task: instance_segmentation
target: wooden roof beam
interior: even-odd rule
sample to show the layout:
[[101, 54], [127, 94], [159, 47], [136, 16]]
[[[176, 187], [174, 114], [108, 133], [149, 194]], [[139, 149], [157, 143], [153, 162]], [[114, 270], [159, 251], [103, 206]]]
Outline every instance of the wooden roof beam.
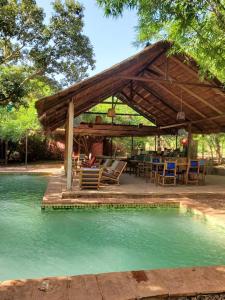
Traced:
[[[151, 88], [144, 83], [141, 83], [141, 86], [145, 89], [160, 101], [164, 104], [163, 105], [167, 106], [169, 108], [175, 113], [177, 114], [180, 111], [174, 108], [174, 107], [167, 103], [167, 101], [161, 96]], [[190, 119], [186, 117], [187, 120], [190, 121], [191, 121]], [[200, 128], [199, 128], [200, 130], [202, 129]]]
[[[144, 78], [141, 76], [137, 76], [119, 75], [114, 75], [117, 77], [125, 80], [136, 81], [149, 82], [156, 81], [168, 84], [182, 86], [183, 89], [183, 86], [194, 86], [208, 88], [216, 88], [218, 89], [220, 87], [216, 87], [209, 84], [199, 83], [189, 82], [181, 81], [173, 79], [170, 77], [167, 78], [169, 79], [157, 78]], [[160, 69], [158, 67], [154, 66], [154, 68]], [[205, 101], [208, 103], [206, 100], [202, 100]], [[223, 89], [223, 87], [220, 88]]]
[[[174, 97], [174, 99], [175, 99], [180, 102], [181, 101], [180, 97], [179, 97], [173, 92], [169, 89], [160, 83], [156, 82], [158, 83], [154, 83], [157, 85], [163, 90], [167, 93]], [[191, 105], [184, 100], [182, 100], [184, 106], [188, 107], [191, 110], [202, 117], [206, 117], [206, 115], [205, 115]]]
[[155, 117], [150, 115], [149, 112], [145, 109], [147, 108], [144, 108], [144, 112], [143, 113], [142, 108], [140, 109], [136, 104], [132, 102], [126, 94], [125, 92], [121, 91], [117, 94], [117, 96], [120, 100], [125, 102], [125, 103], [137, 112], [139, 113], [148, 120], [154, 124], [156, 123], [156, 121]]
[[147, 85], [144, 83], [138, 83], [138, 85], [139, 85], [154, 97], [158, 100], [164, 105], [172, 111], [177, 114], [178, 110], [174, 108], [174, 107], [167, 103], [167, 102], [164, 98], [151, 88]]
[[189, 122], [185, 122], [177, 124], [173, 124], [165, 126], [160, 126], [160, 129], [165, 129], [175, 127], [179, 127], [187, 125], [194, 124], [207, 121], [208, 120], [213, 120], [221, 118], [224, 118], [225, 116], [225, 114], [221, 114], [223, 115], [219, 115], [211, 117], [204, 118], [202, 119]]
[[[215, 107], [214, 105], [210, 103], [206, 100], [201, 97], [194, 92], [184, 86], [181, 86], [180, 88], [185, 91], [193, 97], [197, 99], [201, 102], [205, 104], [206, 106], [210, 107], [213, 111], [218, 113], [219, 114], [223, 114], [223, 112]], [[164, 73], [161, 69], [156, 66], [154, 66], [155, 71], [156, 70], [163, 75]], [[169, 81], [174, 79], [170, 76], [168, 76]]]
[[151, 104], [154, 109], [159, 111], [160, 113], [164, 114], [167, 118], [171, 119], [171, 115], [168, 114], [164, 111], [154, 105], [155, 104], [150, 103], [149, 102], [145, 97], [144, 99], [144, 96], [139, 93], [135, 88], [134, 90], [137, 96], [141, 98], [145, 103], [149, 105], [150, 104]]
[[[198, 72], [196, 70], [192, 70], [194, 69], [189, 65], [188, 65], [181, 61], [180, 60], [178, 57], [174, 56], [171, 56], [168, 58], [180, 66], [186, 71], [190, 74], [193, 75], [198, 78], [199, 76]], [[218, 90], [215, 86], [215, 89], [217, 89], [219, 95], [223, 96], [224, 98], [225, 96], [225, 92], [224, 92], [219, 89]], [[209, 81], [205, 79], [204, 79], [205, 81], [209, 82], [211, 81]]]

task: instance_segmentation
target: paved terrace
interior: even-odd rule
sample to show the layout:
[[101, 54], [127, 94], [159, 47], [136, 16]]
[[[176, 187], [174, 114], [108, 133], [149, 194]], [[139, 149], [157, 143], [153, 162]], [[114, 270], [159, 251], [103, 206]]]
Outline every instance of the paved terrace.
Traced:
[[57, 174], [61, 174], [62, 166], [62, 164], [58, 163], [38, 163], [36, 164], [29, 164], [27, 167], [23, 164], [14, 165], [10, 165], [4, 166], [6, 165], [0, 165], [0, 174], [44, 174], [48, 175]]
[[110, 185], [102, 186], [99, 191], [91, 190], [79, 190], [78, 184], [78, 180], [74, 179], [72, 192], [67, 192], [65, 188], [66, 183], [64, 176], [56, 174], [49, 179], [49, 184], [42, 202], [42, 206], [71, 206], [79, 204], [105, 204], [109, 203], [110, 204], [114, 203], [119, 204], [140, 203], [145, 204], [156, 201], [164, 202], [175, 201], [175, 202], [187, 199], [199, 202], [203, 205], [206, 205], [214, 209], [225, 209], [225, 176], [209, 175], [208, 174], [205, 185], [178, 185], [175, 187], [167, 187], [157, 186], [149, 182], [142, 178], [127, 174], [123, 174], [122, 176], [120, 185]]

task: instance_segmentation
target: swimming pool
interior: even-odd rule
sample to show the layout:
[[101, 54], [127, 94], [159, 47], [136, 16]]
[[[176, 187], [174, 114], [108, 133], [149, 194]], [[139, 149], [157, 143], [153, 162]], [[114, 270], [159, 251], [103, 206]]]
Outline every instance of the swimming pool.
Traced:
[[52, 276], [71, 275], [92, 273], [173, 267], [220, 265], [225, 264], [225, 233], [223, 228], [217, 227], [204, 222], [200, 219], [173, 208], [169, 209], [98, 209], [41, 211], [40, 202], [47, 184], [47, 177], [20, 175], [1, 175], [0, 180], [0, 280]]

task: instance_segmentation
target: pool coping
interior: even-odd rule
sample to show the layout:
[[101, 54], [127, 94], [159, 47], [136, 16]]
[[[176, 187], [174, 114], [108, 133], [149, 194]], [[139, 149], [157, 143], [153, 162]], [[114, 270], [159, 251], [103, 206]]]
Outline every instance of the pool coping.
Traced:
[[11, 280], [0, 282], [0, 296], [1, 300], [27, 300], [40, 299], [51, 300], [62, 299], [70, 300], [74, 299], [79, 300], [116, 300], [165, 299], [194, 296], [201, 295], [211, 295], [211, 300], [213, 295], [218, 299], [217, 295], [222, 295], [221, 299], [225, 298], [225, 266], [212, 266], [208, 267], [199, 267], [185, 268], [145, 270], [122, 272], [104, 273], [98, 274], [57, 277], [47, 277], [38, 279], [16, 280]]

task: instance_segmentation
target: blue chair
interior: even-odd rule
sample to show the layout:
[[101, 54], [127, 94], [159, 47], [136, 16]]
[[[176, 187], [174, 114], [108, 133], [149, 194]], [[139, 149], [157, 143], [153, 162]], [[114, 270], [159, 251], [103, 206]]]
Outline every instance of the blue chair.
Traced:
[[185, 180], [186, 184], [191, 183], [193, 183], [198, 184], [199, 182], [200, 166], [199, 160], [189, 160], [186, 174], [186, 178]]
[[[156, 164], [161, 162], [161, 158], [159, 157], [153, 157], [152, 160], [152, 166], [151, 164], [152, 168], [151, 166], [150, 176], [151, 182], [153, 182], [157, 183], [157, 175], [159, 171], [161, 171], [162, 166], [161, 168], [161, 166], [157, 166]], [[155, 165], [153, 164], [156, 163]]]
[[159, 184], [164, 186], [167, 185], [176, 185], [177, 173], [177, 162], [175, 161], [166, 161], [164, 164], [163, 171], [158, 173], [158, 182]]

